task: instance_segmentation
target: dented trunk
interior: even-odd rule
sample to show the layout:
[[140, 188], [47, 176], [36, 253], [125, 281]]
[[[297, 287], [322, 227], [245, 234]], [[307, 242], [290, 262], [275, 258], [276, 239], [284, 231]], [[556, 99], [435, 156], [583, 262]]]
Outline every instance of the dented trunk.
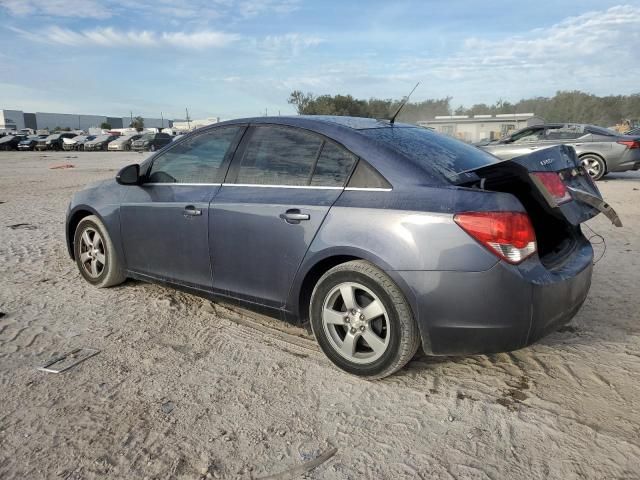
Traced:
[[518, 198], [528, 213], [536, 233], [539, 257], [545, 266], [551, 267], [565, 259], [574, 249], [581, 234], [580, 224], [594, 217], [599, 213], [603, 213], [617, 226], [622, 226], [617, 214], [603, 199], [597, 187], [581, 165], [573, 148], [566, 146], [558, 146], [534, 152], [530, 154], [465, 172], [465, 174], [473, 174], [473, 179], [460, 182], [459, 185], [512, 194]]

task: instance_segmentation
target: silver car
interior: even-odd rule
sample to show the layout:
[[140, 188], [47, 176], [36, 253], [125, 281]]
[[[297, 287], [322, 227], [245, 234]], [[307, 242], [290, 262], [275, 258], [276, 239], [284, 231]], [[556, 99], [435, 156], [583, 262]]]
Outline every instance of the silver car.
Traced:
[[574, 148], [583, 166], [594, 180], [598, 180], [608, 173], [631, 170], [638, 170], [640, 166], [640, 139], [634, 136], [624, 135], [593, 125], [556, 123], [527, 127], [499, 140], [479, 147], [502, 159], [506, 160], [528, 154], [536, 150], [558, 145], [567, 145]]
[[134, 141], [139, 139], [143, 134], [129, 134], [131, 135], [122, 136], [113, 141], [108, 144], [108, 151], [127, 151], [131, 150], [131, 143]]

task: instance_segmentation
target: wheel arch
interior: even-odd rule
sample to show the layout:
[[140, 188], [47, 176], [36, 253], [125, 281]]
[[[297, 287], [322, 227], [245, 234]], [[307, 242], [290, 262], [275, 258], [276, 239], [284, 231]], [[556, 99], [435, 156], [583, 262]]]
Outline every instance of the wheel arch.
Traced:
[[79, 205], [74, 208], [72, 212], [69, 213], [66, 228], [66, 240], [68, 253], [71, 259], [75, 260], [74, 245], [74, 239], [76, 228], [82, 219], [92, 215], [97, 216], [104, 224], [104, 221], [100, 214], [91, 207], [84, 205]]
[[350, 247], [348, 248], [333, 248], [322, 252], [318, 252], [305, 260], [297, 275], [289, 296], [289, 309], [300, 323], [307, 324], [309, 319], [309, 304], [313, 290], [318, 280], [330, 269], [340, 264], [355, 260], [364, 260], [369, 262], [384, 271], [393, 280], [403, 293], [416, 320], [419, 314], [416, 296], [401, 276], [396, 274], [384, 260], [368, 251]]

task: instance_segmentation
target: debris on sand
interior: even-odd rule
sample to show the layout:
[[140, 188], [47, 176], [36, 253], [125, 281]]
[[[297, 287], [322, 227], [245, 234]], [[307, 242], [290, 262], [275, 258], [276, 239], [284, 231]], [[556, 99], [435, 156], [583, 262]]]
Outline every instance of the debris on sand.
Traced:
[[512, 411], [516, 410], [518, 404], [519, 404], [528, 398], [528, 395], [523, 392], [529, 389], [529, 379], [525, 376], [521, 376], [516, 383], [508, 385], [513, 388], [511, 388], [503, 393], [501, 398], [495, 401], [499, 404]]
[[175, 405], [172, 401], [168, 401], [164, 403], [163, 403], [161, 407], [161, 409], [165, 414], [169, 414], [174, 410], [175, 406]]
[[290, 480], [296, 479], [309, 472], [323, 463], [327, 461], [337, 453], [337, 448], [331, 448], [314, 459], [297, 466], [276, 474], [258, 478], [258, 480]]
[[78, 348], [50, 360], [42, 366], [37, 368], [38, 370], [50, 373], [61, 373], [66, 371], [92, 357], [98, 354], [100, 350], [88, 348]]
[[71, 164], [60, 164], [62, 165], [57, 165], [49, 167], [51, 169], [64, 169], [75, 168], [75, 165]]
[[12, 229], [13, 230], [21, 229], [28, 230], [33, 230], [37, 229], [37, 227], [28, 223], [17, 223], [19, 224], [8, 225], [7, 227]]

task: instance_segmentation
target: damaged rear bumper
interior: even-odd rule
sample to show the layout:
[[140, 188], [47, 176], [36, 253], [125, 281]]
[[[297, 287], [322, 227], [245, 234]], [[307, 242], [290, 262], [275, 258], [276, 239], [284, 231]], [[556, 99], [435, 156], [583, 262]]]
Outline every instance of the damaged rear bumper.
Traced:
[[571, 320], [585, 301], [591, 284], [593, 252], [591, 245], [582, 238], [574, 252], [562, 266], [551, 271], [546, 269], [535, 256], [516, 266], [500, 262], [485, 272], [439, 272], [409, 271], [397, 272], [413, 291], [418, 312], [414, 312], [420, 328], [425, 353], [436, 355], [478, 354], [511, 351], [527, 346]]

